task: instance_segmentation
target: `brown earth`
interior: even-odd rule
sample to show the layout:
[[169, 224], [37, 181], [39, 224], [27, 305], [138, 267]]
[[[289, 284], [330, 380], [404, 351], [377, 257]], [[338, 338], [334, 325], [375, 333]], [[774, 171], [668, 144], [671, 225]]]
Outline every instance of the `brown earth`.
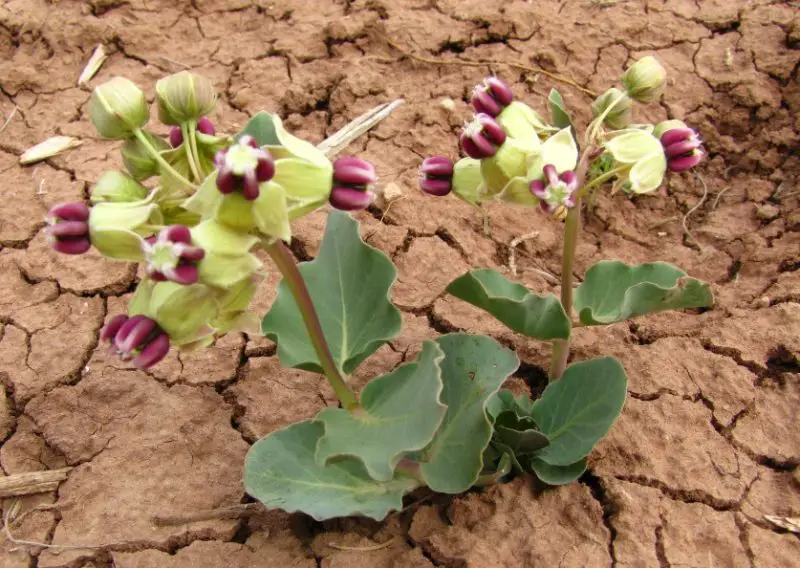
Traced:
[[[0, 4], [0, 111], [11, 118], [0, 135], [3, 198], [0, 205], [0, 458], [3, 474], [73, 466], [58, 492], [24, 499], [11, 527], [15, 538], [57, 545], [46, 549], [0, 540], [0, 567], [381, 567], [676, 566], [779, 567], [800, 565], [800, 540], [766, 522], [764, 515], [800, 516], [800, 189], [800, 82], [800, 5], [796, 2], [752, 0], [593, 0], [488, 2], [445, 0], [391, 2], [387, 0], [302, 1], [12, 0]], [[112, 53], [92, 84], [124, 74], [152, 93], [157, 78], [189, 67], [212, 78], [222, 94], [215, 121], [221, 131], [233, 132], [260, 108], [278, 111], [293, 131], [316, 142], [376, 104], [403, 96], [408, 103], [350, 149], [377, 163], [382, 183], [395, 183], [403, 198], [360, 215], [364, 237], [393, 257], [401, 272], [393, 297], [404, 312], [404, 335], [377, 353], [358, 374], [358, 384], [414, 355], [421, 340], [455, 328], [491, 334], [517, 350], [524, 363], [512, 387], [541, 389], [549, 348], [512, 334], [484, 314], [443, 294], [444, 284], [471, 265], [507, 269], [511, 239], [535, 230], [539, 234], [517, 248], [518, 279], [539, 291], [551, 290], [560, 268], [559, 227], [532, 211], [490, 206], [491, 237], [483, 237], [481, 217], [454, 199], [426, 199], [415, 187], [416, 168], [425, 154], [455, 154], [456, 132], [469, 113], [465, 100], [472, 85], [491, 72], [503, 76], [525, 100], [539, 106], [552, 86], [561, 89], [580, 124], [587, 124], [589, 95], [610, 86], [628, 62], [645, 54], [656, 54], [670, 71], [670, 88], [660, 105], [636, 110], [648, 121], [682, 115], [702, 132], [711, 157], [698, 176], [673, 176], [658, 194], [641, 198], [601, 195], [585, 217], [586, 229], [578, 250], [577, 277], [597, 259], [667, 260], [714, 284], [718, 305], [705, 313], [674, 313], [577, 333], [574, 359], [612, 353], [623, 361], [630, 377], [630, 398], [620, 422], [591, 456], [590, 472], [570, 487], [542, 490], [523, 480], [454, 498], [433, 496], [380, 523], [347, 519], [323, 523], [277, 511], [249, 517], [166, 524], [153, 521], [246, 502], [240, 472], [248, 444], [278, 427], [311, 416], [334, 398], [318, 375], [280, 369], [272, 343], [259, 337], [230, 336], [203, 353], [170, 358], [147, 374], [130, 370], [98, 348], [98, 330], [106, 315], [119, 313], [136, 282], [136, 269], [89, 254], [80, 258], [58, 257], [49, 250], [41, 230], [46, 209], [61, 200], [82, 199], [101, 172], [120, 165], [116, 145], [97, 139], [85, 113], [89, 90], [75, 87], [78, 75], [98, 42]], [[84, 146], [32, 167], [19, 168], [18, 155], [28, 147], [54, 134], [77, 136]], [[317, 251], [325, 214], [298, 222], [295, 252], [303, 258]], [[257, 302], [262, 313], [272, 300], [277, 277], [270, 275]], [[578, 89], [522, 65], [570, 77]], [[455, 100], [455, 111], [439, 105], [444, 97]]]

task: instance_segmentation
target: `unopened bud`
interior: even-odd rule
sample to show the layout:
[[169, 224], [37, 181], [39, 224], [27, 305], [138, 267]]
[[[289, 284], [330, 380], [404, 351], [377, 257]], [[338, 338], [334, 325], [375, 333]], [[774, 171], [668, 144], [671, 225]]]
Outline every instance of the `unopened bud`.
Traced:
[[204, 77], [188, 71], [183, 71], [159, 80], [156, 85], [156, 96], [159, 118], [164, 124], [175, 125], [198, 120], [202, 117], [211, 114], [215, 109], [217, 98], [216, 92], [211, 81]]
[[433, 196], [444, 196], [450, 193], [452, 189], [454, 166], [453, 161], [446, 157], [442, 156], [434, 156], [425, 159], [419, 170], [419, 184], [423, 192]]
[[593, 116], [596, 118], [604, 114], [603, 123], [609, 128], [615, 130], [620, 130], [625, 128], [631, 123], [631, 113], [632, 99], [624, 92], [616, 88], [611, 88], [599, 96], [591, 105]]
[[643, 103], [650, 103], [656, 101], [662, 94], [666, 86], [666, 72], [662, 65], [652, 56], [646, 56], [633, 64], [623, 75], [621, 80], [628, 94], [634, 99]]
[[115, 202], [119, 203], [128, 202], [132, 202], [144, 199], [147, 195], [147, 189], [125, 173], [117, 171], [110, 171], [103, 174], [97, 181], [91, 191], [90, 199], [93, 204], [105, 202]]
[[369, 188], [376, 182], [377, 178], [374, 167], [371, 163], [356, 157], [344, 157], [336, 160], [333, 165], [333, 187], [329, 199], [330, 203], [334, 208], [347, 211], [362, 210], [369, 206], [374, 199], [374, 195]]
[[471, 103], [476, 113], [481, 113], [486, 114], [492, 117], [497, 117], [502, 111], [507, 106], [513, 101], [513, 94], [507, 83], [496, 77], [487, 77], [482, 84], [475, 87], [471, 99]]
[[90, 216], [90, 209], [83, 202], [71, 202], [57, 205], [49, 211], [46, 219], [48, 224], [47, 231], [48, 238], [54, 250], [63, 254], [75, 255], [85, 253], [91, 246], [88, 221]]
[[92, 93], [89, 103], [89, 112], [91, 121], [102, 137], [112, 139], [127, 139], [133, 137], [133, 131], [142, 128], [149, 119], [149, 108], [143, 92], [131, 81], [122, 77], [114, 77], [113, 79], [96, 87]]
[[487, 114], [477, 114], [471, 122], [465, 127], [460, 140], [465, 153], [470, 157], [476, 159], [488, 158], [494, 156], [497, 152], [498, 147], [502, 146], [506, 140], [507, 136], [504, 130], [496, 120]]

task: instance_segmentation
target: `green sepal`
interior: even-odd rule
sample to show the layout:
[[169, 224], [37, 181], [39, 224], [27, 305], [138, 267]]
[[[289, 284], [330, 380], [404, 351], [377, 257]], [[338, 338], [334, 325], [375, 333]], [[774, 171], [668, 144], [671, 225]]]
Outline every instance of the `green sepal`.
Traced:
[[452, 186], [454, 195], [460, 199], [472, 205], [478, 205], [481, 201], [484, 190], [484, 184], [481, 171], [481, 161], [468, 157], [464, 157], [456, 162], [454, 166]]
[[169, 336], [172, 344], [179, 345], [196, 340], [197, 333], [211, 321], [217, 314], [217, 303], [214, 292], [208, 287], [202, 284], [183, 285], [172, 282], [158, 282], [152, 289], [147, 312]]

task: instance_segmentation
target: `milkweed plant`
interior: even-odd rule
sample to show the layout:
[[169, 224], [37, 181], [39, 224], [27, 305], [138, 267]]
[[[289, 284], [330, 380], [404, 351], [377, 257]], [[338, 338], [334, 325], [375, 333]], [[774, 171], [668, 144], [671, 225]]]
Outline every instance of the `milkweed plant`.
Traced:
[[[111, 351], [140, 370], [158, 364], [171, 349], [188, 351], [206, 348], [222, 335], [233, 332], [263, 333], [275, 342], [281, 365], [324, 374], [341, 404], [270, 434], [253, 444], [244, 467], [245, 490], [268, 507], [304, 512], [318, 520], [355, 514], [380, 519], [403, 506], [403, 496], [420, 487], [452, 495], [528, 473], [550, 486], [573, 482], [585, 472], [588, 454], [622, 412], [628, 380], [620, 363], [609, 356], [567, 365], [572, 329], [607, 324], [662, 310], [711, 306], [710, 286], [663, 262], [632, 265], [604, 260], [589, 268], [579, 286], [573, 285], [573, 265], [583, 200], [610, 187], [634, 194], [650, 193], [660, 186], [667, 171], [682, 172], [699, 164], [704, 154], [698, 134], [677, 119], [655, 125], [630, 123], [634, 102], [656, 102], [665, 87], [666, 72], [653, 57], [644, 57], [624, 72], [620, 88], [610, 88], [591, 104], [594, 118], [580, 141], [559, 92], [549, 94], [550, 122], [514, 96], [505, 82], [492, 76], [476, 87], [470, 101], [476, 113], [459, 138], [465, 156], [456, 162], [440, 155], [426, 159], [420, 167], [420, 189], [433, 196], [453, 195], [477, 207], [490, 200], [530, 208], [564, 227], [560, 296], [540, 295], [490, 269], [472, 270], [448, 284], [447, 293], [481, 308], [519, 334], [554, 343], [549, 385], [536, 401], [500, 388], [520, 365], [516, 354], [490, 337], [456, 332], [423, 342], [417, 358], [370, 382], [356, 394], [347, 379], [366, 358], [401, 332], [401, 313], [388, 299], [397, 271], [387, 256], [364, 243], [349, 212], [367, 208], [375, 196], [376, 170], [358, 157], [328, 158], [331, 153], [289, 134], [278, 116], [260, 111], [236, 136], [219, 135], [210, 119], [218, 99], [210, 80], [186, 70], [158, 81], [155, 90], [158, 119], [171, 128], [164, 138], [147, 129], [151, 113], [144, 94], [133, 82], [118, 76], [94, 89], [88, 106], [91, 120], [102, 138], [120, 141], [124, 171], [108, 171], [96, 181], [88, 201], [61, 204], [48, 211], [47, 233], [54, 250], [72, 256], [93, 248], [112, 260], [141, 263], [141, 277], [125, 314], [112, 315], [100, 332]], [[297, 264], [286, 245], [292, 238], [292, 221], [326, 205], [332, 208], [317, 258]], [[249, 308], [265, 269], [255, 252], [263, 248], [282, 277], [275, 301], [263, 318]]]

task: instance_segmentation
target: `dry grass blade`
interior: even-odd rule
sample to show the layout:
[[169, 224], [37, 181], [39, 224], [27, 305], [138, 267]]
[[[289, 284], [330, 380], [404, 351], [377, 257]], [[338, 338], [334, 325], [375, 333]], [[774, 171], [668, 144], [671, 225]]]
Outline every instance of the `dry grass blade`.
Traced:
[[699, 209], [706, 200], [708, 196], [708, 188], [706, 183], [700, 174], [696, 174], [697, 179], [699, 179], [703, 188], [703, 194], [699, 201], [682, 217], [682, 225], [685, 235], [687, 236], [691, 243], [701, 249], [701, 247], [688, 227], [687, 222], [690, 216]]
[[20, 165], [29, 165], [44, 160], [81, 145], [83, 143], [79, 140], [68, 136], [54, 136], [26, 150], [20, 157]]
[[402, 99], [398, 99], [390, 103], [385, 103], [374, 108], [358, 117], [318, 145], [317, 148], [323, 152], [329, 157], [333, 157], [340, 152], [353, 141], [372, 128], [381, 121], [387, 117], [397, 108], [406, 102]]
[[89, 82], [99, 70], [107, 58], [107, 55], [104, 47], [102, 44], [98, 44], [89, 60], [83, 70], [78, 80], [77, 84], [81, 86]]
[[777, 526], [796, 534], [800, 534], [800, 517], [785, 517], [766, 515], [763, 517], [768, 521]]
[[8, 117], [5, 120], [0, 128], [0, 133], [2, 133], [11, 121], [18, 111], [19, 110], [17, 106], [15, 105]]
[[261, 514], [267, 511], [261, 503], [248, 503], [224, 507], [218, 509], [199, 511], [183, 515], [161, 516], [152, 517], [153, 524], [160, 526], [174, 526], [202, 521], [222, 519], [236, 519]]
[[10, 475], [6, 477], [0, 478], [0, 498], [6, 498], [48, 492], [56, 490], [61, 482], [67, 479], [68, 473], [73, 468], [68, 467], [60, 469], [46, 471], [30, 472]]
[[387, 548], [392, 545], [395, 541], [393, 538], [385, 542], [369, 546], [358, 547], [342, 545], [334, 543], [327, 543], [327, 546], [336, 550], [344, 551], [361, 552], [366, 552], [375, 551]]

